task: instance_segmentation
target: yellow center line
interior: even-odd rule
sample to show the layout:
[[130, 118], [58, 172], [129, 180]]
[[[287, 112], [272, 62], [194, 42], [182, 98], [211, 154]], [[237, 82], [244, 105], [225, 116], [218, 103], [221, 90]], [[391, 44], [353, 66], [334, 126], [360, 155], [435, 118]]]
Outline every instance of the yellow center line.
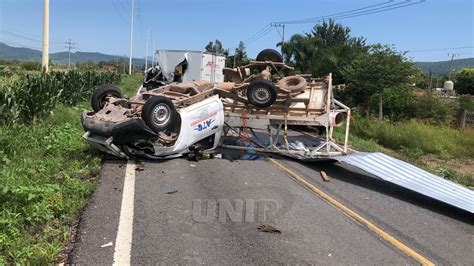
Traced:
[[404, 253], [410, 256], [423, 265], [436, 265], [428, 259], [418, 253], [392, 236], [357, 213], [335, 199], [296, 174], [274, 159], [268, 157], [268, 160], [274, 164], [293, 178], [317, 194], [325, 200], [333, 205], [345, 214], [349, 216], [358, 221], [365, 226], [398, 249]]

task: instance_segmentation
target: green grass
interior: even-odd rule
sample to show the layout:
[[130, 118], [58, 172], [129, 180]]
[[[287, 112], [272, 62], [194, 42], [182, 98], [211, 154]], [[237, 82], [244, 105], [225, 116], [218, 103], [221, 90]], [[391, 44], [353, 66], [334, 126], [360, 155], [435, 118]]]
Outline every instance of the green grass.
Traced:
[[138, 89], [142, 83], [143, 81], [143, 74], [139, 73], [141, 74], [135, 74], [131, 75], [123, 74], [121, 76], [121, 82], [119, 86], [119, 88], [126, 97], [129, 98], [135, 95]]
[[49, 117], [34, 125], [24, 125], [18, 124], [8, 127], [0, 126], [0, 197], [1, 202], [0, 223], [0, 264], [18, 263], [22, 264], [31, 263], [35, 264], [52, 263], [57, 259], [66, 243], [69, 236], [69, 228], [76, 218], [95, 186], [95, 176], [99, 173], [100, 161], [99, 156], [90, 151], [88, 146], [82, 139], [83, 130], [80, 124], [79, 114], [84, 107], [57, 107]]
[[[15, 123], [8, 125], [0, 125], [0, 265], [9, 264], [50, 264], [58, 261], [68, 240], [70, 228], [77, 219], [81, 209], [85, 206], [88, 198], [94, 190], [100, 167], [100, 154], [91, 150], [85, 141], [81, 137], [84, 132], [80, 122], [80, 112], [91, 109], [88, 102], [75, 107], [57, 106], [50, 115], [31, 124], [23, 124]], [[128, 97], [133, 95], [142, 82], [142, 75], [136, 75], [130, 76], [122, 75], [122, 82], [118, 85]]]
[[374, 119], [366, 118], [357, 118], [352, 128], [352, 132], [357, 135], [366, 138], [372, 138], [376, 140], [378, 144], [393, 150], [416, 154], [433, 154], [445, 159], [460, 158], [474, 158], [474, 132], [470, 131], [460, 131], [447, 127], [435, 126], [423, 123], [415, 120], [392, 123], [387, 121], [380, 122]]
[[[372, 118], [356, 117], [351, 121], [351, 130], [349, 142], [352, 147], [357, 150], [373, 152], [383, 152], [395, 157], [402, 159], [455, 182], [468, 186], [474, 186], [474, 177], [459, 173], [459, 172], [446, 166], [433, 168], [428, 166], [424, 159], [427, 156], [435, 158], [439, 161], [456, 160], [467, 160], [474, 157], [474, 131], [465, 130], [461, 131], [446, 127], [429, 125], [416, 120], [397, 122], [393, 123], [386, 121], [382, 122]], [[340, 127], [335, 130], [334, 135], [339, 141], [343, 141], [344, 131], [344, 127]]]

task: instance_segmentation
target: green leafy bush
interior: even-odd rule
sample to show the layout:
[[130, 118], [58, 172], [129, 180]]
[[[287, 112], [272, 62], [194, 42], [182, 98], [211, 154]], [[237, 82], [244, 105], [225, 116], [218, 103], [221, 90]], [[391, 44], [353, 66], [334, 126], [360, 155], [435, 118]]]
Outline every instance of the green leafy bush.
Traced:
[[421, 96], [417, 97], [414, 103], [414, 117], [418, 119], [422, 120], [430, 124], [437, 125], [449, 125], [452, 121], [455, 107], [454, 104], [449, 102], [445, 99], [440, 96], [430, 92], [429, 92]]
[[399, 86], [388, 88], [379, 93], [377, 93], [371, 96], [371, 110], [378, 110], [379, 101], [379, 97], [382, 96], [383, 102], [383, 112], [384, 116], [388, 117], [392, 120], [397, 121], [413, 117], [413, 109], [415, 98], [413, 88], [403, 85], [399, 85]]
[[474, 95], [474, 68], [465, 68], [467, 69], [463, 69], [459, 72], [456, 75], [455, 90], [460, 94], [469, 94]]
[[42, 69], [42, 67], [41, 62], [37, 61], [25, 61], [21, 63], [21, 67], [25, 70], [30, 71], [41, 71]]
[[33, 74], [24, 74], [13, 82], [0, 85], [0, 121], [4, 123], [10, 123], [19, 122], [30, 123], [50, 113], [58, 103], [70, 106], [74, 105], [89, 99], [94, 87], [105, 84], [120, 82], [120, 76], [114, 73], [106, 72], [101, 73], [92, 71], [81, 72], [75, 71], [68, 72], [57, 72]]
[[459, 107], [462, 109], [469, 111], [474, 111], [474, 96], [464, 95], [459, 98]]
[[398, 122], [379, 121], [373, 118], [356, 117], [351, 125], [352, 133], [363, 138], [376, 140], [378, 144], [393, 150], [401, 152], [408, 156], [416, 158], [426, 154], [434, 154], [446, 158], [474, 158], [474, 136], [472, 131], [460, 131], [447, 127], [434, 126], [413, 120]]
[[81, 138], [83, 131], [78, 116], [83, 107], [66, 107], [60, 106], [53, 110], [52, 115], [32, 125], [20, 124], [0, 125], [0, 265], [29, 264], [37, 265], [52, 264], [57, 259], [69, 236], [69, 228], [95, 186], [95, 181], [93, 175], [96, 175], [100, 164], [100, 158], [89, 150], [87, 145]]

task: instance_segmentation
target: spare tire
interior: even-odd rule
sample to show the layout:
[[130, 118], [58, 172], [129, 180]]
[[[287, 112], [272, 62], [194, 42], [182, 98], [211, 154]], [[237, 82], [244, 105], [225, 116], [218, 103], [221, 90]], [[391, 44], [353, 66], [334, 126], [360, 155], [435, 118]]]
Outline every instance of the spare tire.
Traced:
[[305, 89], [307, 85], [307, 80], [300, 76], [287, 76], [278, 81], [277, 86], [284, 89], [291, 91], [291, 92], [296, 91], [300, 91]]
[[279, 63], [283, 62], [283, 58], [281, 54], [277, 51], [273, 49], [264, 49], [266, 50], [262, 50], [258, 55], [257, 54], [256, 61], [262, 61], [281, 62]]
[[119, 89], [116, 86], [112, 85], [105, 85], [95, 89], [92, 95], [91, 100], [91, 105], [95, 113], [102, 109], [107, 101], [107, 97], [110, 97], [123, 98], [123, 96]]
[[147, 100], [143, 108], [142, 113], [142, 118], [149, 127], [156, 133], [158, 133], [167, 130], [172, 130], [175, 126], [178, 120], [178, 114], [172, 101], [164, 96], [154, 96]]
[[250, 83], [247, 89], [247, 95], [248, 103], [260, 108], [265, 108], [270, 106], [276, 101], [277, 95], [277, 89], [270, 81], [261, 79], [259, 80], [255, 80]]

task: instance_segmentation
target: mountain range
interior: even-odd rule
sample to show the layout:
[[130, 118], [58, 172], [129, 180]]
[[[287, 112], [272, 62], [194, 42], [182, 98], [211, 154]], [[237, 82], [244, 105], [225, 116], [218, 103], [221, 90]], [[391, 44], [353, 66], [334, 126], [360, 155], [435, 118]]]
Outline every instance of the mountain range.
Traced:
[[[32, 60], [41, 60], [41, 51], [28, 48], [13, 47], [0, 42], [0, 59]], [[71, 53], [71, 63], [82, 63], [89, 60], [95, 63], [99, 63], [100, 61], [123, 60], [125, 56], [111, 55], [95, 52], [78, 52], [80, 51]], [[427, 73], [431, 70], [434, 76], [441, 74], [447, 73], [449, 69], [450, 61], [441, 61], [437, 62], [414, 62], [422, 71]], [[453, 61], [453, 69], [470, 68], [474, 68], [474, 58], [467, 58], [465, 59], [457, 59]], [[58, 52], [56, 53], [51, 53], [50, 58], [54, 63], [67, 64], [68, 62], [68, 52]], [[145, 58], [133, 58], [133, 65], [137, 66], [141, 66], [145, 64]]]
[[[0, 59], [21, 60], [41, 60], [42, 52], [34, 49], [26, 48], [14, 47], [0, 42]], [[99, 63], [101, 61], [119, 60], [123, 60], [125, 56], [111, 55], [105, 54], [97, 52], [71, 52], [71, 64], [82, 63], [90, 60], [95, 63]], [[55, 53], [50, 53], [49, 58], [55, 63], [64, 64], [68, 64], [68, 52], [57, 52]], [[133, 65], [140, 66], [145, 64], [145, 58], [133, 58]], [[126, 57], [127, 63], [128, 61], [128, 57]]]

